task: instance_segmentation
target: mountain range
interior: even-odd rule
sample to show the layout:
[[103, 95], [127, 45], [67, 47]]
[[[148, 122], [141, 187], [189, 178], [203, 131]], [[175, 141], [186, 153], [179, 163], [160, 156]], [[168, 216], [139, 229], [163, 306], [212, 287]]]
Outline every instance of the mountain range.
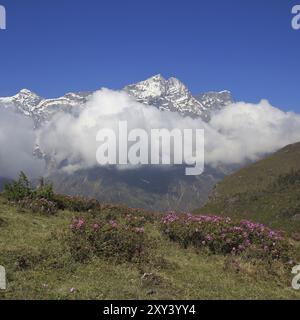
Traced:
[[[204, 203], [216, 182], [235, 169], [231, 167], [225, 167], [213, 168], [207, 167], [203, 175], [196, 177], [185, 176], [181, 167], [174, 167], [169, 170], [159, 169], [151, 167], [123, 172], [112, 168], [102, 168], [98, 167], [69, 174], [58, 172], [52, 166], [49, 178], [58, 192], [93, 197], [107, 202], [124, 203], [133, 207], [140, 207], [155, 210], [163, 210], [174, 209], [189, 210], [197, 208]], [[209, 121], [214, 112], [225, 107], [233, 102], [232, 94], [228, 91], [210, 92], [195, 95], [179, 80], [173, 77], [166, 79], [160, 75], [156, 75], [148, 79], [125, 87], [121, 91], [125, 92], [137, 101], [161, 110], [178, 113], [183, 116], [198, 117], [205, 121]], [[68, 93], [61, 97], [53, 99], [48, 99], [41, 97], [27, 89], [23, 89], [12, 97], [0, 97], [0, 108], [9, 108], [20, 114], [33, 119], [35, 128], [38, 128], [48, 121], [58, 112], [75, 113], [81, 110], [93, 92], [80, 92]], [[42, 157], [48, 161], [51, 157], [42, 153], [37, 146], [34, 151], [36, 156]]]
[[[150, 105], [162, 110], [177, 112], [183, 115], [187, 115], [195, 117], [200, 117], [204, 120], [208, 120], [213, 112], [228, 105], [234, 101], [229, 91], [213, 92], [209, 92], [193, 96], [189, 90], [182, 82], [177, 79], [172, 77], [166, 80], [160, 75], [156, 75], [146, 80], [135, 84], [129, 85], [122, 89], [139, 102]], [[61, 97], [50, 99], [43, 98], [27, 89], [23, 89], [18, 93], [11, 97], [0, 97], [0, 107], [10, 108], [33, 119], [37, 127], [45, 121], [49, 120], [55, 114], [60, 111], [67, 112], [73, 112], [84, 105], [93, 92], [84, 92], [68, 93]]]

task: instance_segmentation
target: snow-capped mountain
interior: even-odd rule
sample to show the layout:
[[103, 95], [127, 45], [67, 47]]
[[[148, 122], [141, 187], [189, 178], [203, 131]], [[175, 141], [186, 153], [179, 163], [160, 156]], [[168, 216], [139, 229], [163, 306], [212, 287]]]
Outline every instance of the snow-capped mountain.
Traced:
[[221, 110], [221, 109], [234, 102], [230, 91], [224, 90], [225, 91], [215, 92], [209, 92], [200, 94], [194, 97], [201, 103], [201, 104], [205, 106], [204, 114], [202, 117], [205, 119], [209, 119], [213, 111]]
[[12, 108], [17, 112], [23, 113], [25, 115], [30, 116], [32, 113], [32, 109], [40, 103], [43, 99], [34, 93], [26, 89], [22, 89], [19, 93], [11, 97], [4, 97], [0, 98], [0, 105], [1, 105], [6, 108]]
[[[207, 167], [205, 173], [199, 176], [185, 176], [181, 167], [170, 168], [170, 171], [162, 170], [153, 167], [126, 171], [101, 167], [79, 170], [71, 174], [57, 171], [61, 164], [57, 164], [50, 154], [45, 153], [37, 139], [33, 154], [38, 158], [45, 160], [48, 178], [53, 184], [57, 192], [94, 197], [102, 201], [110, 202], [123, 203], [133, 207], [141, 207], [154, 210], [171, 210], [175, 209], [190, 210], [200, 206], [205, 201], [216, 182], [220, 180], [225, 174], [224, 169], [215, 169]], [[198, 96], [193, 96], [189, 89], [176, 78], [165, 79], [158, 75], [141, 82], [127, 86], [122, 90], [138, 101], [167, 112], [178, 112], [183, 115], [201, 118], [208, 122], [214, 111], [225, 107], [233, 101], [228, 91], [204, 93]], [[70, 93], [55, 99], [46, 99], [28, 90], [24, 89], [12, 97], [0, 98], [0, 108], [8, 108], [33, 119], [36, 128], [42, 126], [44, 122], [51, 119], [57, 112], [61, 111], [73, 114], [83, 109], [92, 92], [82, 93]]]
[[60, 98], [52, 99], [45, 99], [30, 91], [31, 90], [23, 89], [18, 93], [11, 97], [6, 97], [0, 98], [0, 107], [11, 108], [15, 111], [29, 117], [33, 118], [36, 128], [45, 121], [50, 119], [53, 115], [59, 111], [70, 112], [74, 112], [75, 108], [82, 106], [87, 100], [88, 93], [69, 93]]
[[[212, 92], [205, 93], [194, 97], [187, 87], [183, 83], [177, 79], [172, 77], [168, 79], [163, 78], [161, 75], [157, 75], [135, 84], [126, 86], [123, 90], [139, 102], [156, 107], [162, 110], [177, 112], [185, 116], [199, 117], [208, 122], [213, 111], [220, 109], [233, 102], [230, 91]], [[69, 93], [61, 97], [53, 99], [45, 99], [26, 89], [22, 89], [19, 93], [11, 97], [6, 97], [0, 98], [0, 107], [11, 108], [20, 113], [33, 118], [36, 127], [38, 127], [45, 121], [49, 120], [53, 115], [59, 111], [70, 112], [74, 112], [79, 108], [83, 106], [91, 93]]]
[[204, 120], [209, 120], [212, 112], [221, 108], [233, 102], [231, 95], [229, 91], [215, 92], [211, 92], [199, 95], [198, 97], [194, 97], [187, 87], [182, 82], [177, 79], [172, 77], [166, 80], [160, 75], [156, 75], [144, 81], [124, 87], [124, 90], [138, 101], [146, 104], [155, 106], [161, 110], [165, 110], [182, 113], [180, 114], [196, 117], [194, 116], [199, 116]]

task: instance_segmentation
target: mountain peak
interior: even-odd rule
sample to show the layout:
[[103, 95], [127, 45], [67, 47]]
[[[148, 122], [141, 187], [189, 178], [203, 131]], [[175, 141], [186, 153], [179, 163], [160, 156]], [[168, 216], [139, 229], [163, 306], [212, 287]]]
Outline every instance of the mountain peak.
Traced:
[[140, 83], [146, 83], [157, 82], [161, 84], [163, 86], [172, 86], [181, 87], [185, 87], [185, 86], [178, 78], [172, 77], [171, 77], [167, 79], [160, 74], [158, 74], [136, 84], [135, 85], [139, 84]]
[[31, 94], [33, 93], [29, 90], [25, 88], [23, 89], [21, 89], [19, 93], [27, 94]]
[[15, 96], [15, 97], [20, 96], [27, 97], [31, 97], [40, 98], [36, 93], [31, 91], [31, 90], [24, 88], [20, 90]]
[[139, 101], [143, 100], [144, 99], [152, 99], [163, 95], [166, 93], [166, 89], [167, 81], [159, 74], [157, 74], [147, 79], [131, 85], [125, 87], [124, 90], [131, 95], [135, 97]]
[[157, 74], [145, 80], [146, 81], [152, 80], [157, 81], [165, 81], [165, 79], [161, 74]]
[[230, 94], [231, 94], [231, 91], [227, 90], [223, 90], [218, 92], [220, 93], [218, 94], [225, 94], [223, 93]]
[[182, 91], [183, 90], [189, 91], [188, 89], [183, 82], [182, 82], [178, 79], [174, 77], [170, 77], [167, 81], [170, 88], [172, 87]]
[[161, 110], [177, 112], [184, 115], [200, 116], [204, 108], [199, 101], [196, 100], [186, 86], [181, 81], [174, 77], [170, 77], [167, 81], [162, 75], [158, 74], [138, 83], [130, 85], [124, 88], [124, 91], [133, 97], [139, 102], [145, 104], [154, 106]]
[[161, 74], [157, 74], [143, 81], [127, 86], [123, 90], [133, 97], [139, 102], [159, 108], [157, 109], [178, 112], [184, 116], [201, 117], [204, 121], [209, 121], [211, 113], [224, 107], [232, 102], [231, 94], [227, 91], [215, 92], [210, 92], [194, 97], [190, 91], [179, 79], [172, 77], [166, 80]]
[[234, 101], [231, 92], [227, 90], [216, 92], [218, 91], [211, 91], [200, 94], [194, 97], [202, 104], [205, 105], [209, 113], [213, 111], [215, 111], [220, 110], [233, 103]]

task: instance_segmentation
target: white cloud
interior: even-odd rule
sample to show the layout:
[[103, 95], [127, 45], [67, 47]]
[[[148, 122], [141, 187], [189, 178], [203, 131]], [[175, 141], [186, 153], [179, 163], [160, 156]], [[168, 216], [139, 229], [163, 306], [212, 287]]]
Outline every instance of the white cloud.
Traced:
[[240, 163], [246, 160], [257, 160], [261, 155], [273, 152], [291, 143], [300, 142], [300, 115], [289, 112], [284, 112], [270, 105], [268, 101], [263, 100], [258, 104], [252, 104], [241, 102], [233, 104], [222, 110], [213, 117], [209, 124], [209, 132], [207, 141], [207, 149], [206, 156], [207, 162], [213, 164], [218, 162], [229, 163]]
[[36, 176], [42, 174], [44, 165], [43, 162], [34, 158], [32, 154], [35, 141], [35, 134], [33, 128], [33, 124], [31, 120], [24, 117], [9, 110], [10, 109], [0, 109], [0, 177], [15, 178], [18, 173], [22, 170], [30, 176]]
[[[199, 119], [185, 118], [176, 113], [160, 111], [153, 107], [144, 105], [135, 101], [125, 93], [106, 89], [102, 89], [94, 93], [79, 114], [74, 115], [61, 112], [55, 115], [53, 119], [38, 130], [34, 132], [32, 121], [23, 116], [11, 112], [7, 109], [0, 109], [0, 176], [7, 177], [14, 177], [21, 169], [33, 176], [42, 174], [43, 162], [32, 158], [33, 145], [37, 141], [45, 153], [51, 155], [58, 165], [68, 172], [97, 166], [96, 152], [99, 145], [96, 141], [97, 132], [103, 128], [111, 128], [117, 130], [119, 121], [127, 121], [129, 130], [139, 128], [150, 132], [150, 129], [163, 128], [171, 130], [177, 128], [182, 129], [205, 129], [205, 162], [210, 165], [243, 163], [243, 161], [259, 159], [263, 154], [274, 152], [288, 144], [300, 141], [300, 115], [294, 113], [284, 112], [272, 106], [266, 101], [262, 101], [258, 104], [252, 104], [241, 102], [228, 106], [214, 115], [208, 124]], [[120, 166], [120, 169], [132, 169], [136, 167]]]
[[196, 128], [205, 129], [205, 138], [206, 150], [205, 154], [206, 164], [215, 165], [220, 163], [231, 164], [240, 163], [246, 160], [256, 160], [262, 155], [276, 150], [290, 143], [300, 141], [300, 116], [293, 113], [287, 113], [271, 106], [268, 102], [263, 100], [258, 105], [240, 102], [231, 105], [214, 115], [209, 123], [187, 117], [183, 118], [179, 114], [160, 111], [153, 107], [144, 105], [135, 101], [125, 93], [106, 89], [95, 92], [78, 116], [62, 113], [57, 114], [50, 123], [41, 128], [39, 135], [39, 142], [45, 152], [53, 155], [57, 163], [68, 158], [68, 165], [65, 170], [73, 171], [78, 169], [96, 166], [96, 150], [99, 145], [95, 139], [98, 130], [104, 128], [111, 128], [117, 131], [119, 121], [127, 121], [129, 129], [141, 128], [149, 132], [151, 128], [166, 128], [170, 130], [177, 128], [181, 129]]

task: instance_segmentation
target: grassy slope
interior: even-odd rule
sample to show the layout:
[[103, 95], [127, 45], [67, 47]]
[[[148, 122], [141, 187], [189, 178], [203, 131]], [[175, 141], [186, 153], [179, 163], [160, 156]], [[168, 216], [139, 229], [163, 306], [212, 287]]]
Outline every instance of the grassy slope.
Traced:
[[[232, 267], [228, 258], [197, 253], [191, 249], [183, 249], [163, 238], [154, 224], [147, 225], [146, 229], [159, 244], [153, 255], [161, 257], [161, 263], [158, 261], [151, 266], [145, 266], [140, 269], [134, 264], [127, 263], [118, 265], [102, 258], [95, 258], [87, 263], [76, 263], [71, 259], [65, 246], [55, 235], [68, 228], [73, 212], [59, 212], [56, 216], [48, 217], [38, 215], [10, 206], [5, 200], [0, 197], [0, 263], [6, 267], [9, 285], [7, 292], [0, 292], [0, 299], [152, 299], [263, 299], [271, 298], [280, 299], [300, 299], [300, 293], [290, 288], [291, 275], [281, 270], [266, 271], [262, 266], [253, 267], [247, 264], [242, 264], [242, 271], [238, 272]], [[141, 275], [145, 272], [152, 272], [156, 278], [148, 281], [141, 280]], [[75, 293], [69, 293], [72, 287], [76, 288]], [[42, 286], [47, 283], [47, 287]]]
[[300, 232], [300, 221], [296, 221], [292, 218], [300, 212], [300, 184], [288, 184], [283, 188], [273, 187], [277, 182], [280, 175], [287, 175], [293, 170], [300, 170], [300, 142], [286, 147], [266, 159], [251, 165], [226, 178], [216, 186], [212, 196], [206, 205], [202, 208], [194, 212], [199, 213], [213, 213], [227, 215], [240, 218], [242, 217], [267, 224], [274, 228], [281, 228], [289, 231]]

